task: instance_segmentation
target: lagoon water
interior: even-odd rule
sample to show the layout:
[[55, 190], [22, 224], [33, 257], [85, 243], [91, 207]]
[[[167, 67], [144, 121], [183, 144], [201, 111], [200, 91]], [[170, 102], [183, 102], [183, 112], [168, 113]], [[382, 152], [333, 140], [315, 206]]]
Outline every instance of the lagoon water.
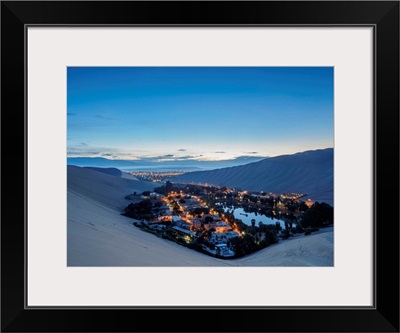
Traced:
[[284, 229], [284, 222], [281, 220], [277, 218], [271, 218], [261, 214], [245, 212], [243, 208], [236, 208], [232, 206], [224, 206], [224, 210], [225, 212], [234, 210], [233, 211], [235, 218], [240, 219], [246, 224], [250, 226], [251, 226], [251, 220], [255, 218], [256, 222], [257, 227], [260, 221], [264, 223], [265, 224], [271, 225], [275, 225], [277, 221], [281, 223], [280, 224]]

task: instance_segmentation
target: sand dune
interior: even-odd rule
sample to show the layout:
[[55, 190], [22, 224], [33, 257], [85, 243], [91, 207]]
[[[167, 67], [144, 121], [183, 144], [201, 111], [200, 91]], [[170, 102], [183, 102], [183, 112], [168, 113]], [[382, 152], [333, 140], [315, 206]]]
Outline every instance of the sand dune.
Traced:
[[122, 172], [121, 177], [124, 178], [132, 180], [139, 180], [138, 178], [126, 172]]
[[120, 215], [116, 212], [88, 199], [73, 193], [68, 193], [68, 217], [68, 266], [75, 266], [189, 266], [194, 265], [199, 266], [219, 265], [218, 260], [195, 252], [168, 241], [158, 238], [151, 234], [144, 232], [132, 225], [132, 220]]
[[306, 236], [302, 235], [296, 236], [287, 240], [281, 241], [277, 244], [273, 245], [250, 256], [241, 258], [233, 261], [245, 266], [333, 266], [333, 262], [334, 258], [333, 253], [333, 227], [330, 228], [322, 229], [312, 235]]
[[130, 202], [123, 198], [129, 193], [150, 190], [154, 187], [153, 183], [127, 179], [80, 167], [68, 166], [67, 207], [67, 257], [68, 266], [308, 266], [312, 265], [324, 266], [333, 264], [333, 230], [321, 231], [314, 235], [303, 236], [285, 241], [244, 258], [233, 260], [223, 260], [214, 258], [183, 247], [145, 232], [132, 225], [132, 219], [120, 215], [121, 209]]
[[118, 177], [87, 168], [83, 168], [74, 166], [68, 166], [67, 187], [69, 192], [77, 193], [114, 209], [120, 209], [130, 203], [123, 197], [136, 191], [136, 192], [140, 193], [147, 190], [152, 190], [156, 185], [150, 182], [140, 181], [123, 177]]
[[108, 168], [90, 167], [84, 167], [86, 168], [95, 171], [101, 172], [106, 174], [115, 176], [120, 177], [122, 176], [122, 171], [116, 168]]
[[263, 191], [275, 193], [287, 193], [291, 192], [300, 193], [306, 193], [311, 198], [316, 201], [325, 202], [333, 206], [333, 148], [320, 150], [308, 151], [291, 155], [284, 155], [266, 159], [245, 165], [208, 171], [190, 172], [183, 174], [172, 179], [171, 181], [177, 181], [203, 183], [207, 183], [222, 186], [230, 186], [252, 191]]
[[151, 234], [144, 232], [132, 225], [133, 220], [124, 216], [120, 215], [121, 208], [130, 203], [124, 196], [135, 191], [140, 192], [153, 189], [155, 185], [149, 182], [137, 181], [113, 176], [93, 170], [68, 165], [67, 207], [68, 217], [67, 240], [68, 266], [182, 266], [193, 265], [197, 266], [222, 265], [230, 265], [228, 263], [185, 248], [174, 243], [158, 238]]

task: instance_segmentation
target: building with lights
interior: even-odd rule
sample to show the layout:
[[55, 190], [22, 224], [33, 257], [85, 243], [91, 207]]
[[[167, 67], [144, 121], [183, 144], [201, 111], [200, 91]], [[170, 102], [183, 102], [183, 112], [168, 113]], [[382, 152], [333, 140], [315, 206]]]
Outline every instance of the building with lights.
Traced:
[[210, 243], [215, 245], [218, 244], [227, 244], [232, 238], [239, 237], [239, 234], [235, 231], [229, 231], [225, 232], [211, 232]]

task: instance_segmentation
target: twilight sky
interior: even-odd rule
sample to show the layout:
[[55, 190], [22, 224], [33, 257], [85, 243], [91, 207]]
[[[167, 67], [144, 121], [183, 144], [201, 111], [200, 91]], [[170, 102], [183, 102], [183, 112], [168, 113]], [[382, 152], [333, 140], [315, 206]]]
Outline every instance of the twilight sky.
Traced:
[[241, 156], [274, 156], [315, 149], [333, 147], [333, 67], [68, 67], [67, 72], [67, 157], [103, 157], [117, 159], [148, 159], [164, 160], [185, 159], [212, 160], [228, 159]]

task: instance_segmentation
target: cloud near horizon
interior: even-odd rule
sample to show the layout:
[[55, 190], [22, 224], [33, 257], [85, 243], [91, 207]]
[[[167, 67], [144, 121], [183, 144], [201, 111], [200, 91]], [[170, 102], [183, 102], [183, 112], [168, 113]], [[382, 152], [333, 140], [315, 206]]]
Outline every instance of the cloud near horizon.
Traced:
[[[180, 159], [226, 160], [242, 155], [259, 156], [279, 156], [333, 145], [334, 67], [237, 67], [216, 66], [208, 67], [142, 67], [72, 67], [67, 69], [67, 133], [70, 156], [87, 154], [125, 159], [165, 158]], [[88, 147], [78, 147], [79, 142], [88, 142]], [[135, 148], [147, 150], [138, 153]]]
[[[233, 160], [243, 158], [253, 158], [256, 156], [248, 155], [228, 156], [223, 159], [202, 154], [191, 154], [183, 155], [175, 154], [153, 155], [147, 154], [143, 156], [143, 152], [136, 155], [132, 153], [121, 152], [116, 149], [108, 148], [89, 147], [86, 143], [81, 143], [73, 147], [69, 147], [67, 150], [67, 158], [73, 158], [86, 157], [90, 158], [97, 157], [101, 157], [109, 159], [126, 160], [149, 162], [162, 162], [185, 161], [208, 161], [229, 160]], [[261, 155], [259, 159], [263, 158]]]
[[167, 154], [165, 155], [159, 156], [146, 158], [142, 158], [142, 160], [147, 160], [159, 162], [168, 161], [174, 161], [193, 160], [197, 160], [195, 159], [199, 157], [202, 155], [185, 155], [183, 156], [171, 154]]

